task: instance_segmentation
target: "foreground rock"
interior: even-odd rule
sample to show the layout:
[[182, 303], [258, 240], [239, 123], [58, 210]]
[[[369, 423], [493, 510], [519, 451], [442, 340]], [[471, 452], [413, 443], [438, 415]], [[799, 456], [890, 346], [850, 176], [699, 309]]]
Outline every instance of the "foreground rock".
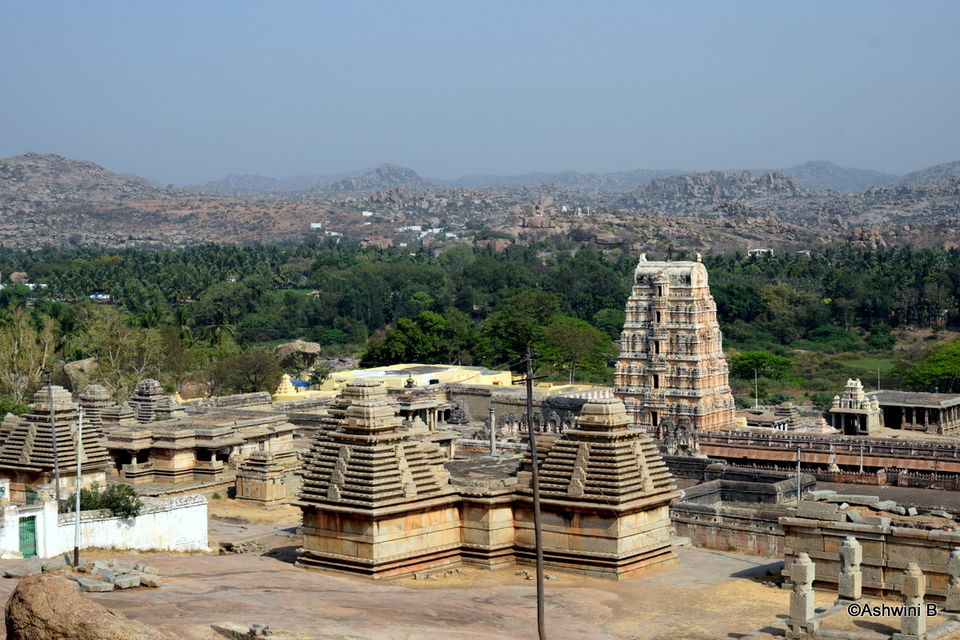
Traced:
[[133, 621], [85, 598], [67, 580], [47, 574], [25, 578], [20, 581], [7, 603], [5, 616], [7, 640], [161, 640], [167, 637], [155, 629], [144, 624]]

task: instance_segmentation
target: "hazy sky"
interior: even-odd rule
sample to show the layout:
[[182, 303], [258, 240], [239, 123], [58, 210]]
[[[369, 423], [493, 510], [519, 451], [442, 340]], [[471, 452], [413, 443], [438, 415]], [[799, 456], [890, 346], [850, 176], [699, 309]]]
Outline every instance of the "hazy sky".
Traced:
[[786, 167], [812, 158], [898, 173], [960, 158], [960, 1], [811, 1], [609, 2], [459, 1], [223, 2], [203, 1], [73, 2], [0, 0], [0, 157], [36, 150], [91, 160], [112, 169], [179, 184], [207, 181], [232, 172], [282, 176], [346, 171], [388, 162], [406, 165], [427, 176], [448, 178], [471, 173], [516, 173], [534, 170], [609, 171], [640, 168]]

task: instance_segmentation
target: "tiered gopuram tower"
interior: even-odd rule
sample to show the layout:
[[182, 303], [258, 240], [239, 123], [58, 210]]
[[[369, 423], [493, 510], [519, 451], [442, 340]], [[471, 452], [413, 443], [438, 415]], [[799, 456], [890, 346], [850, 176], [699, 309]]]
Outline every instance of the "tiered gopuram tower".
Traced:
[[621, 352], [615, 371], [615, 395], [623, 400], [634, 424], [655, 428], [665, 436], [674, 430], [689, 433], [699, 430], [716, 430], [732, 427], [734, 420], [734, 400], [728, 384], [728, 369], [722, 349], [722, 337], [716, 317], [716, 306], [709, 291], [707, 271], [701, 262], [653, 262], [642, 255], [635, 272], [633, 288], [626, 306], [626, 320], [622, 334]]

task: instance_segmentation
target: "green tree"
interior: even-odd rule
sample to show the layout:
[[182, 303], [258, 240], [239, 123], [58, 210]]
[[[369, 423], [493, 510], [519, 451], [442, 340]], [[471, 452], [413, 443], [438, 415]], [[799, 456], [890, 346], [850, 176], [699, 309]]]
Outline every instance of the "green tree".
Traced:
[[212, 379], [214, 394], [248, 393], [264, 391], [273, 393], [279, 384], [283, 374], [280, 362], [271, 352], [250, 349], [221, 359], [212, 366], [210, 378]]
[[30, 391], [36, 388], [40, 381], [43, 371], [50, 366], [55, 344], [54, 323], [52, 319], [44, 315], [39, 316], [39, 330], [28, 311], [21, 307], [16, 307], [11, 311], [9, 323], [0, 329], [0, 383], [5, 393], [9, 394], [14, 405], [22, 404]]
[[733, 355], [728, 358], [731, 373], [738, 378], [751, 379], [756, 375], [777, 380], [783, 379], [788, 373], [793, 360], [789, 358], [764, 351], [744, 351]]
[[77, 338], [78, 347], [86, 356], [95, 358], [98, 363], [93, 378], [112, 390], [116, 399], [128, 397], [137, 381], [150, 377], [160, 377], [164, 354], [163, 342], [159, 330], [131, 326], [126, 322], [127, 318], [117, 307], [87, 305], [81, 310], [80, 321], [82, 328]]
[[512, 297], [502, 304], [498, 310], [488, 316], [483, 325], [482, 333], [488, 353], [487, 360], [492, 367], [508, 362], [517, 367], [520, 360], [533, 351], [533, 346], [544, 339], [550, 322], [559, 310], [560, 299], [557, 295], [535, 290], [526, 290]]
[[600, 375], [605, 372], [608, 358], [616, 356], [616, 349], [608, 336], [585, 321], [567, 316], [556, 316], [550, 324], [542, 339], [536, 346], [539, 362], [548, 364], [552, 369], [568, 372], [568, 380], [571, 384], [575, 379], [578, 368], [589, 374]]
[[933, 346], [920, 360], [911, 366], [898, 368], [897, 372], [905, 386], [912, 390], [921, 391], [937, 391], [941, 393], [955, 393], [960, 391], [960, 338]]
[[595, 313], [592, 319], [592, 324], [603, 332], [612, 340], [619, 340], [626, 320], [625, 308], [622, 306], [616, 308], [610, 308], [602, 309]]

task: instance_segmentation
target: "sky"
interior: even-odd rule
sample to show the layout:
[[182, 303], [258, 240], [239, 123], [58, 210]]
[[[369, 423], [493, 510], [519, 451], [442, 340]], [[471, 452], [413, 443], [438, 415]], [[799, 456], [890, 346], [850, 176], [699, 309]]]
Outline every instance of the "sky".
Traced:
[[427, 177], [450, 178], [471, 174], [571, 170], [601, 172], [644, 168], [719, 169], [788, 167], [812, 159], [900, 174], [960, 158], [960, 2], [927, 0], [912, 2], [872, 0], [716, 1], [415, 1], [116, 1], [0, 1], [0, 158], [35, 151], [94, 161], [114, 171], [146, 176], [163, 184], [196, 184], [238, 172], [280, 177], [350, 171], [388, 162], [408, 166]]

